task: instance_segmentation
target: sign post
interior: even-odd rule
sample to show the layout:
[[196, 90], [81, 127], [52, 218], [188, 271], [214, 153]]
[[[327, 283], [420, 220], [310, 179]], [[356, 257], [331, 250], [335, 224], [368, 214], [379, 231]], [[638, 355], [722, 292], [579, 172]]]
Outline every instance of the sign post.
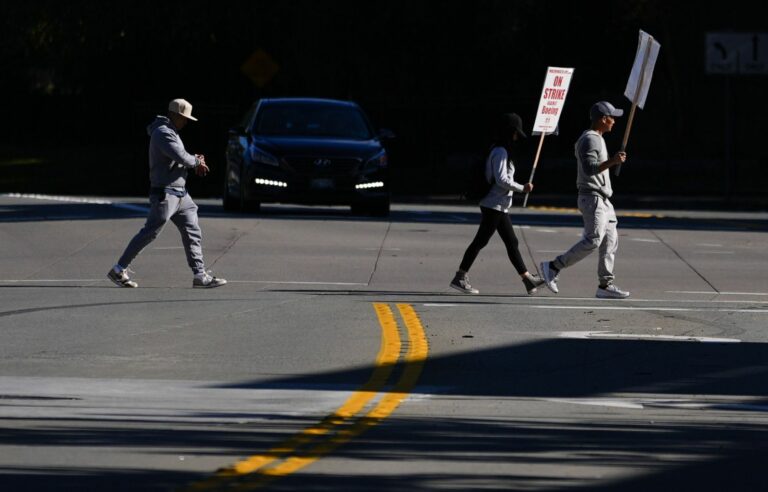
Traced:
[[[634, 63], [624, 94], [632, 103], [632, 105], [620, 150], [625, 152], [636, 109], [638, 106], [642, 109], [645, 103], [652, 78], [654, 68], [660, 48], [660, 44], [650, 35], [640, 29], [638, 46]], [[615, 175], [619, 176], [621, 167], [620, 163], [615, 169]]]
[[[540, 132], [541, 135], [528, 182], [533, 182], [545, 135], [556, 132], [574, 69], [572, 68], [548, 67], [535, 121], [532, 133]], [[528, 193], [524, 197], [523, 207], [527, 207]]]

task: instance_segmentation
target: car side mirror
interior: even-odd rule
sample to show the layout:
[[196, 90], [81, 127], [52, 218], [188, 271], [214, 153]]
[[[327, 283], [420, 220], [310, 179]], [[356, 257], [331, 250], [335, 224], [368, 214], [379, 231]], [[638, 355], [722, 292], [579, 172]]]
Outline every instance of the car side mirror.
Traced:
[[396, 137], [395, 133], [391, 130], [389, 129], [383, 128], [379, 130], [378, 135], [381, 140], [392, 140], [396, 138]]

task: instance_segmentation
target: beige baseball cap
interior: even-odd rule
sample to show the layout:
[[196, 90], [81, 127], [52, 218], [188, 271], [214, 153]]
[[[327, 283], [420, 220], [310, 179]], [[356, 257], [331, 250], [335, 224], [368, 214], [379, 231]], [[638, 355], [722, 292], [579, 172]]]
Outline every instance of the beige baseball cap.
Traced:
[[169, 104], [168, 110], [172, 112], [176, 113], [190, 120], [195, 121], [199, 121], [194, 117], [192, 115], [192, 106], [189, 102], [184, 99], [173, 99]]

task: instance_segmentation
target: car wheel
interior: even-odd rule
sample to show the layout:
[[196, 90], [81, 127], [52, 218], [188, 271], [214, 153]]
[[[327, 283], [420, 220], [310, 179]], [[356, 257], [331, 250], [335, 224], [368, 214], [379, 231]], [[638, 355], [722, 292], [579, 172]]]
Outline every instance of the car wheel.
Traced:
[[251, 213], [256, 213], [260, 211], [260, 201], [251, 200], [246, 198], [244, 189], [241, 186], [240, 190], [239, 205], [241, 211]]
[[390, 213], [390, 204], [389, 200], [380, 200], [372, 203], [369, 207], [369, 211], [370, 215], [377, 217], [388, 217]]
[[257, 213], [260, 211], [260, 207], [261, 203], [257, 201], [251, 200], [243, 200], [241, 203], [241, 210], [245, 212], [253, 213]]
[[241, 210], [241, 205], [240, 201], [239, 196], [235, 197], [231, 196], [229, 190], [228, 176], [229, 174], [229, 168], [227, 165], [227, 170], [225, 173], [225, 177], [223, 191], [222, 205], [225, 211], [232, 212], [236, 212]]
[[228, 192], [225, 186], [224, 194], [222, 201], [222, 205], [225, 211], [231, 212], [235, 212], [240, 211], [240, 201], [231, 197]]
[[390, 212], [390, 204], [389, 200], [376, 200], [371, 202], [356, 203], [351, 205], [351, 211], [353, 215], [365, 215], [377, 217], [387, 217]]

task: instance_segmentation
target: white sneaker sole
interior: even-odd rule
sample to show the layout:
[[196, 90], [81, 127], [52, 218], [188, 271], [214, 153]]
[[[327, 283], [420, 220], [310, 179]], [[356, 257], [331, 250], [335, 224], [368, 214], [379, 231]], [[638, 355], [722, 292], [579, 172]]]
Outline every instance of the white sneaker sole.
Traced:
[[630, 297], [630, 293], [628, 292], [624, 295], [620, 294], [608, 293], [598, 290], [596, 293], [596, 298], [607, 299], [625, 299]]
[[549, 290], [556, 294], [560, 292], [558, 288], [555, 280], [553, 279], [550, 280], [545, 272], [552, 273], [548, 266], [544, 262], [540, 262], [540, 270], [541, 276], [544, 281], [544, 283]]
[[465, 294], [474, 295], [479, 294], [479, 291], [473, 291], [467, 290], [459, 286], [457, 286], [453, 284], [449, 284], [451, 288], [455, 289], [456, 290]]

